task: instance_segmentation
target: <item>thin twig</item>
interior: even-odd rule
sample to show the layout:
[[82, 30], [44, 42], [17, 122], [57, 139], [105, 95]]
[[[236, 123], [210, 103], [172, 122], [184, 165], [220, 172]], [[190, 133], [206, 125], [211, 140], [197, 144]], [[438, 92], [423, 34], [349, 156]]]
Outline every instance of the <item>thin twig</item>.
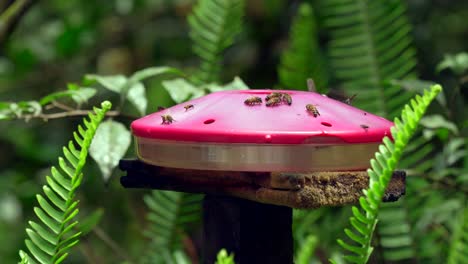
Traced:
[[[45, 121], [52, 119], [56, 119], [68, 117], [81, 116], [87, 116], [93, 110], [71, 110], [71, 111], [52, 113], [49, 114], [43, 113], [37, 115], [29, 114], [16, 117], [16, 119], [23, 119], [28, 121], [34, 118], [42, 119]], [[123, 114], [119, 111], [110, 111], [106, 113], [106, 117], [123, 117], [132, 120], [139, 118], [137, 117]]]
[[61, 103], [57, 101], [52, 101], [52, 103], [51, 104], [56, 107], [63, 110], [69, 111], [73, 111], [74, 109], [71, 107]]
[[[45, 120], [55, 119], [67, 117], [80, 116], [86, 116], [92, 111], [90, 110], [72, 110], [74, 111], [61, 112], [48, 114], [28, 115], [19, 116], [18, 119], [22, 119], [29, 120], [33, 118], [39, 118]], [[119, 116], [121, 112], [115, 111], [110, 111], [106, 113], [106, 116], [112, 117]]]
[[130, 257], [125, 251], [124, 249], [120, 247], [117, 243], [108, 236], [107, 233], [98, 226], [97, 226], [93, 229], [93, 233], [106, 244], [107, 244], [116, 255], [125, 260], [131, 263], [134, 263]]
[[82, 239], [79, 248], [80, 250], [87, 261], [87, 263], [103, 263], [103, 260], [101, 256], [97, 256], [95, 253], [93, 248], [89, 245], [88, 241]]

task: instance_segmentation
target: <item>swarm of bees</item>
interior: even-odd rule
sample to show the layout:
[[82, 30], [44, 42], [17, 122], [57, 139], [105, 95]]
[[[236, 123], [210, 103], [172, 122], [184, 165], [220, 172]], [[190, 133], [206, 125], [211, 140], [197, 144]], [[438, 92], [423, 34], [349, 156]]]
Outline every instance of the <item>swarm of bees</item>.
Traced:
[[307, 112], [311, 114], [315, 117], [321, 116], [320, 115], [320, 114], [316, 106], [316, 105], [311, 104], [307, 104], [306, 107]]
[[249, 98], [244, 101], [244, 104], [251, 106], [255, 105], [262, 104], [262, 99], [259, 97], [253, 96]]
[[271, 93], [265, 97], [266, 105], [267, 106], [276, 106], [282, 103], [287, 103], [285, 104], [291, 105], [292, 103], [292, 99], [291, 95], [286, 93], [273, 92]]
[[279, 105], [282, 101], [280, 97], [274, 97], [270, 98], [270, 99], [266, 101], [266, 106], [268, 107], [275, 106]]
[[172, 116], [168, 115], [161, 115], [162, 121], [161, 125], [162, 124], [170, 124], [174, 122], [175, 121]]

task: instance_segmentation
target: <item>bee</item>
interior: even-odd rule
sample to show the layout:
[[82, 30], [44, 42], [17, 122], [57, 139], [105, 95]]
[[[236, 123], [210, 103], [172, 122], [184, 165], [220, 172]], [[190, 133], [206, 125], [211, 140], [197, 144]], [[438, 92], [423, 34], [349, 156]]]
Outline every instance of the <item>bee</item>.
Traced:
[[268, 101], [273, 98], [280, 98], [282, 97], [282, 93], [274, 92], [271, 93], [265, 97], [265, 101]]
[[316, 105], [311, 104], [307, 104], [306, 107], [307, 112], [308, 112], [314, 116], [315, 117], [320, 116], [320, 114], [316, 106]]
[[193, 109], [194, 109], [194, 105], [193, 104], [189, 104], [184, 106], [186, 112], [187, 111]]
[[259, 97], [257, 97], [253, 96], [249, 98], [244, 101], [244, 104], [251, 106], [253, 105], [260, 104], [262, 103], [262, 99]]
[[351, 104], [353, 100], [357, 95], [358, 94], [356, 94], [352, 95], [352, 96], [345, 99], [344, 102], [345, 103], [349, 105], [351, 105]]
[[352, 96], [348, 97], [344, 92], [337, 90], [329, 90], [331, 91], [326, 94], [327, 96], [328, 97], [334, 99], [347, 104], [351, 106], [352, 102], [357, 95], [358, 94], [353, 94]]
[[172, 116], [168, 115], [161, 115], [162, 121], [161, 125], [162, 124], [170, 124], [174, 122], [175, 121]]
[[292, 98], [290, 94], [284, 93], [282, 95], [282, 101], [288, 104], [289, 105], [293, 104], [292, 103]]
[[361, 123], [360, 127], [367, 131], [369, 127], [368, 125], [362, 124]]
[[279, 105], [282, 101], [282, 98], [280, 97], [274, 97], [270, 98], [266, 103], [267, 108], [268, 107], [275, 106]]

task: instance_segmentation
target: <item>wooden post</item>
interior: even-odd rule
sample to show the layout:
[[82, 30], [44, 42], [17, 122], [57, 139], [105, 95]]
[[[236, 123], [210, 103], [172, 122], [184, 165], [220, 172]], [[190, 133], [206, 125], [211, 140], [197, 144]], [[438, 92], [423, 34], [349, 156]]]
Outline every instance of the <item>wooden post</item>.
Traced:
[[206, 195], [203, 204], [204, 230], [204, 250], [203, 255], [204, 263], [210, 264], [215, 263], [217, 254], [220, 249], [224, 248], [229, 252], [234, 252], [236, 264], [262, 263], [277, 264], [286, 264], [293, 263], [292, 213], [292, 208], [283, 206], [270, 205], [233, 197], [224, 196]]

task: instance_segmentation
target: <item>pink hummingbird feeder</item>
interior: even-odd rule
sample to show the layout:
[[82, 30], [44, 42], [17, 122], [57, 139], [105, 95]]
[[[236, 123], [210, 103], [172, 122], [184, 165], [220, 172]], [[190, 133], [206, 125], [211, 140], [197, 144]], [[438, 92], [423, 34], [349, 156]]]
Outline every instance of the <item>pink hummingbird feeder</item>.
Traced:
[[363, 170], [369, 167], [369, 161], [377, 150], [384, 136], [390, 135], [390, 128], [393, 123], [381, 117], [371, 114], [347, 104], [314, 92], [283, 90], [237, 90], [217, 92], [156, 112], [133, 122], [131, 127], [136, 140], [138, 158], [146, 163], [159, 166], [186, 169], [264, 172], [350, 171]]

